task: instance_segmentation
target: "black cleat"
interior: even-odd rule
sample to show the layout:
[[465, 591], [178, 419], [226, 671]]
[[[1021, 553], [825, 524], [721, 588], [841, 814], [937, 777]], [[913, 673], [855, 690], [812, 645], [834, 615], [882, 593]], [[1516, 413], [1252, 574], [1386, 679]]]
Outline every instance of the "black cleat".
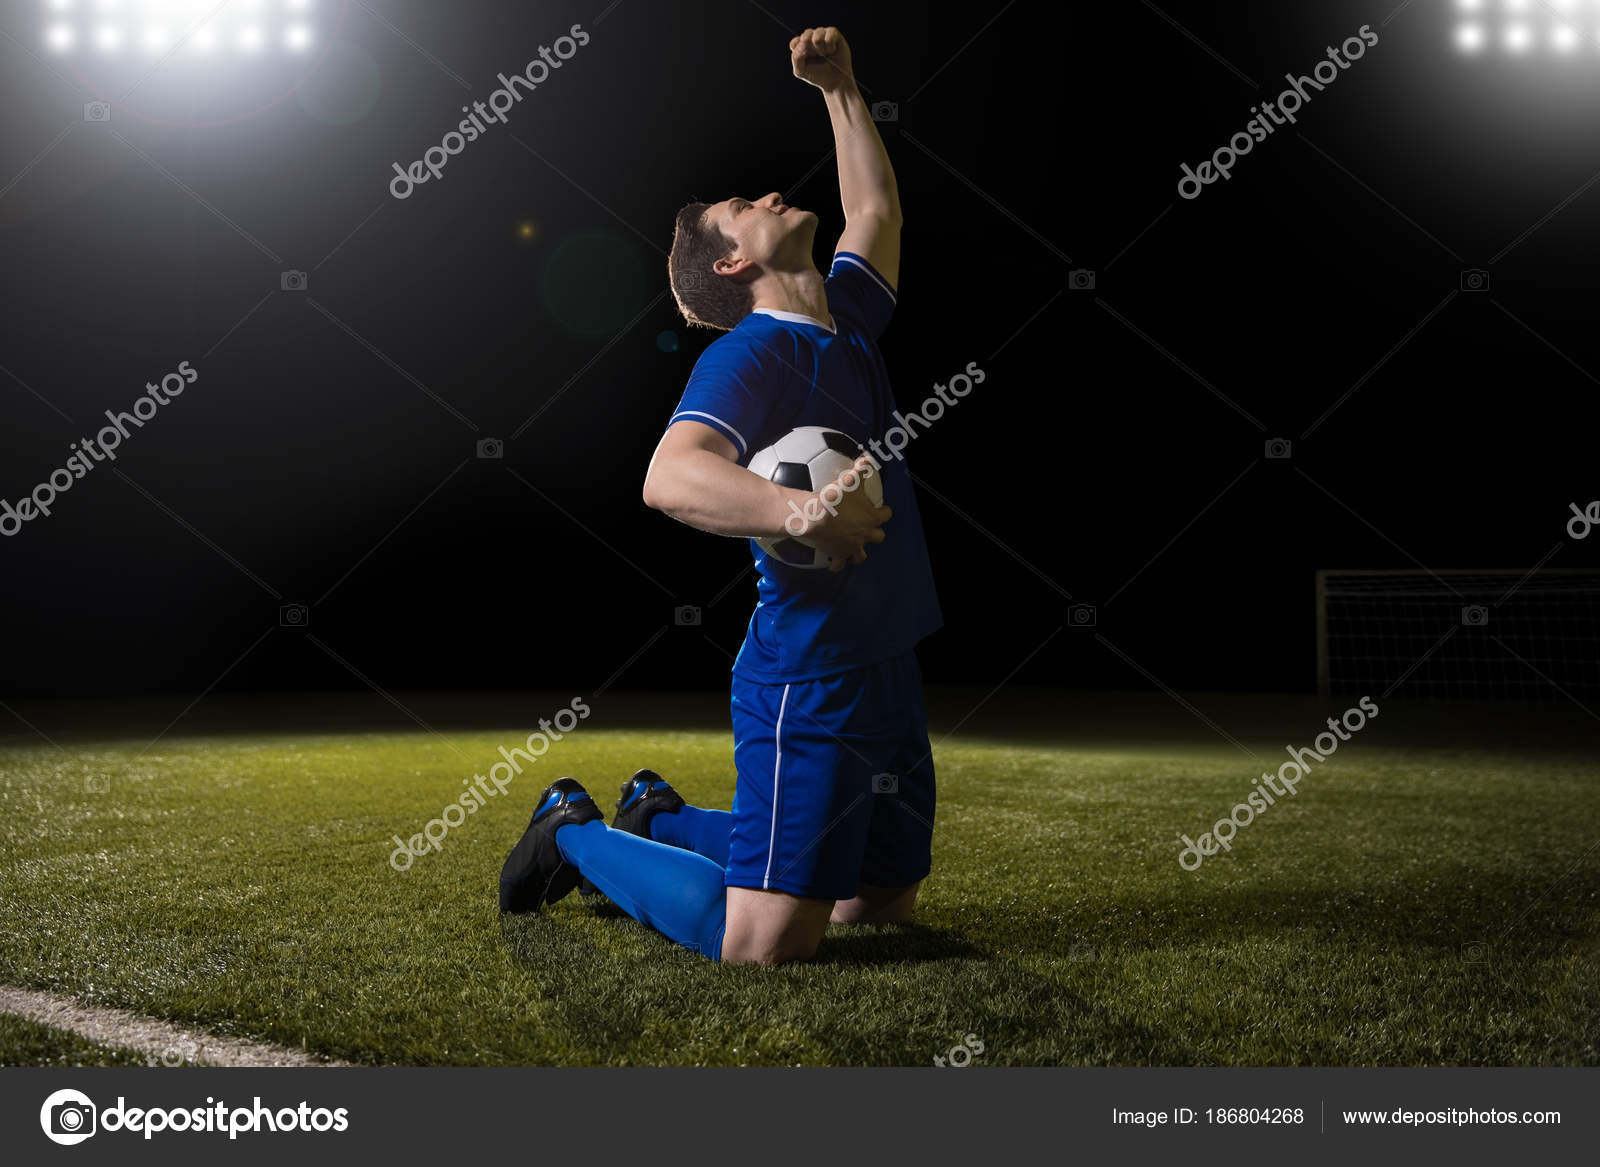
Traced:
[[[675, 812], [685, 805], [684, 801], [668, 783], [652, 770], [642, 768], [622, 784], [615, 817], [611, 827], [649, 839], [649, 823], [656, 813]], [[579, 894], [586, 899], [603, 894], [586, 878], [579, 883]]]
[[656, 813], [676, 812], [685, 805], [684, 801], [668, 783], [652, 770], [642, 769], [621, 785], [621, 796], [616, 804], [617, 812], [612, 823], [614, 829], [623, 830], [644, 838], [650, 838], [649, 823]]
[[552, 784], [542, 793], [529, 826], [506, 860], [500, 877], [500, 909], [509, 912], [537, 911], [543, 904], [557, 902], [571, 892], [581, 879], [577, 868], [566, 862], [556, 846], [555, 833], [559, 826], [604, 819], [601, 810], [580, 784], [571, 778], [563, 777]]

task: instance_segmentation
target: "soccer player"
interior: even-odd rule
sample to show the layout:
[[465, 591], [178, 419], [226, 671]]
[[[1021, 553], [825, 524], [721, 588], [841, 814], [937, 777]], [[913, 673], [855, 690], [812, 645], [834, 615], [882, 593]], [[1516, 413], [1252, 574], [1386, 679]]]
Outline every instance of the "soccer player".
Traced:
[[565, 777], [542, 793], [529, 827], [501, 872], [501, 905], [506, 911], [534, 910], [587, 880], [637, 919], [712, 960], [771, 964], [813, 956], [830, 921], [877, 924], [906, 921], [929, 868], [936, 792], [915, 645], [942, 623], [909, 472], [901, 460], [859, 459], [856, 475], [880, 474], [885, 506], [876, 506], [848, 471], [825, 496], [771, 483], [744, 468], [751, 455], [800, 425], [826, 426], [869, 446], [894, 425], [891, 387], [877, 343], [896, 305], [901, 212], [893, 169], [853, 76], [850, 50], [837, 28], [807, 29], [789, 43], [792, 71], [824, 95], [834, 134], [845, 226], [825, 280], [811, 258], [817, 215], [785, 204], [778, 194], [685, 206], [677, 215], [668, 279], [686, 321], [726, 332], [703, 352], [654, 455], [643, 487], [646, 504], [704, 532], [753, 539], [802, 535], [828, 556], [828, 571], [790, 567], [753, 543], [760, 598], [733, 669], [732, 712], [737, 777], [732, 813], [690, 806], [659, 776], [645, 769], [624, 783], [612, 827], [581, 785]]

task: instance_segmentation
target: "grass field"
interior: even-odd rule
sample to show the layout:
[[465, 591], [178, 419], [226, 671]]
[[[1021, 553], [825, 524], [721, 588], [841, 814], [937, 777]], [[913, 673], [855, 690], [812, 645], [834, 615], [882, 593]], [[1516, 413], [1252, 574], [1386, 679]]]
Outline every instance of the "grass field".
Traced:
[[[391, 835], [416, 832], [526, 729], [499, 732], [271, 734], [86, 744], [7, 744], [0, 754], [0, 980], [360, 1064], [928, 1064], [970, 1033], [984, 1043], [978, 1064], [1600, 1064], [1600, 774], [1592, 757], [1379, 745], [1346, 747], [1195, 874], [1179, 868], [1177, 832], [1196, 836], [1244, 795], [1260, 768], [1230, 748], [1074, 749], [962, 737], [939, 748], [940, 801], [934, 865], [914, 926], [881, 932], [834, 927], [817, 962], [771, 970], [718, 966], [686, 953], [616, 911], [569, 899], [537, 917], [502, 918], [495, 903], [498, 870], [540, 787], [567, 772], [609, 803], [622, 777], [648, 763], [702, 805], [729, 805], [731, 743], [725, 732], [578, 731], [403, 874], [390, 867]], [[0, 1016], [0, 1063], [115, 1063], [120, 1054]]]

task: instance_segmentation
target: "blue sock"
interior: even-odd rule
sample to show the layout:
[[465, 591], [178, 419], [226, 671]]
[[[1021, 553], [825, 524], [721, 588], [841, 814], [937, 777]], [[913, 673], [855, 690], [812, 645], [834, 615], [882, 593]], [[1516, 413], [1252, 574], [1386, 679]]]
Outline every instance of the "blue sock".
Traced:
[[651, 838], [658, 842], [689, 850], [707, 858], [725, 869], [729, 861], [732, 820], [730, 812], [686, 805], [675, 812], [658, 812], [648, 821]]
[[610, 828], [599, 820], [558, 828], [555, 839], [561, 855], [629, 915], [685, 947], [715, 961], [720, 960], [726, 917], [724, 869], [701, 855]]

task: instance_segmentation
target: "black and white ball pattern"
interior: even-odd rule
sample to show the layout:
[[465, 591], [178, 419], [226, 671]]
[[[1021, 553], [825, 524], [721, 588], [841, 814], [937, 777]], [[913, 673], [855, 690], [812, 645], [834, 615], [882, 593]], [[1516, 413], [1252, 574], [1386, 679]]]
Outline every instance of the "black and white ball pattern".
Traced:
[[[842, 432], [821, 426], [802, 426], [794, 429], [774, 443], [753, 455], [747, 465], [750, 471], [782, 486], [812, 492], [819, 491], [850, 467], [865, 452], [859, 442]], [[827, 560], [810, 542], [802, 538], [789, 536], [777, 539], [757, 539], [758, 543], [768, 554], [793, 567], [809, 569], [826, 568]], [[876, 506], [883, 504], [881, 476], [875, 473], [863, 476], [861, 487]]]

